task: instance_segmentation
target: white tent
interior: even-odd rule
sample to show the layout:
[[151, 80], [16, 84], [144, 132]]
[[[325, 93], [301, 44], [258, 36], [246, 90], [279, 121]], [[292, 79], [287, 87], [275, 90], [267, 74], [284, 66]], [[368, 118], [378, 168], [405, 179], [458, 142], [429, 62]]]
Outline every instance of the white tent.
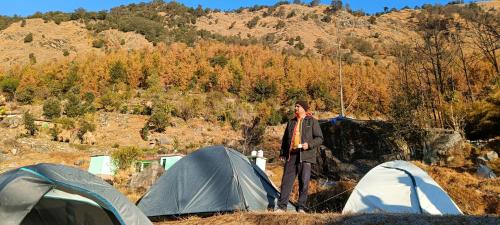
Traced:
[[457, 206], [447, 194], [426, 172], [409, 162], [397, 160], [384, 163], [377, 166], [371, 170], [362, 178], [353, 191], [348, 200], [342, 212], [343, 214], [350, 213], [410, 213], [440, 215], [446, 214], [451, 215], [463, 214]]

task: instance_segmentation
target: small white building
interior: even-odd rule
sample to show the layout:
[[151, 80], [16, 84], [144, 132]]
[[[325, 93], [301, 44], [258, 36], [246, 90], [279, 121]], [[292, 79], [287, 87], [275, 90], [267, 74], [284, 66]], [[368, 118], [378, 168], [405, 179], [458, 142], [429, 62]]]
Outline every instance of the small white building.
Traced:
[[160, 164], [165, 170], [166, 171], [178, 161], [184, 157], [184, 155], [180, 154], [170, 154], [168, 155], [160, 155]]
[[109, 176], [113, 176], [115, 172], [115, 167], [110, 156], [108, 155], [93, 155], [95, 156], [91, 156], [90, 163], [88, 170], [88, 172], [98, 176], [104, 177]]
[[165, 170], [166, 171], [178, 161], [184, 157], [184, 155], [182, 154], [166, 154], [164, 155], [160, 155], [145, 157], [140, 160], [137, 161], [136, 168], [137, 171], [140, 172], [149, 167], [152, 163], [156, 161], [160, 163], [160, 164]]

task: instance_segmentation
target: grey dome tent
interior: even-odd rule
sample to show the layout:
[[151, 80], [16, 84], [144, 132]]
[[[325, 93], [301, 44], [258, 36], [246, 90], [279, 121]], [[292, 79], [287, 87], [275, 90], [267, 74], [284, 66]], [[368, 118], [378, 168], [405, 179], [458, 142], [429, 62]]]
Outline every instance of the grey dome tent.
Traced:
[[0, 216], [2, 225], [72, 225], [76, 224], [95, 225], [152, 225], [148, 218], [133, 204], [129, 200], [110, 185], [99, 178], [87, 172], [77, 168], [53, 164], [37, 164], [16, 169], [0, 174]]
[[439, 215], [461, 215], [462, 213], [457, 206], [447, 194], [428, 174], [418, 167], [409, 162], [398, 160], [384, 163], [377, 166], [369, 171], [360, 181], [355, 187], [346, 204], [342, 212], [343, 214], [350, 213], [409, 213]]
[[200, 149], [181, 159], [166, 172], [157, 181], [147, 192], [138, 203], [138, 207], [149, 217], [176, 216], [190, 214], [209, 214], [221, 212], [242, 211], [263, 211], [269, 208], [274, 208], [279, 194], [263, 171], [256, 166], [251, 164], [245, 156], [235, 150], [221, 146], [213, 146]]

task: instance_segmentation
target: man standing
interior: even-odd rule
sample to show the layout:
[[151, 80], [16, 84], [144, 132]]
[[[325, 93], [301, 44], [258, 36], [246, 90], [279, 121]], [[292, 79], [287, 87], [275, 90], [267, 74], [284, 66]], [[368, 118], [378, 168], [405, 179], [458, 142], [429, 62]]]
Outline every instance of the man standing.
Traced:
[[297, 101], [295, 105], [295, 118], [289, 121], [283, 136], [280, 154], [280, 159], [285, 160], [284, 171], [281, 186], [281, 195], [278, 201], [278, 212], [286, 211], [295, 178], [298, 174], [299, 184], [299, 197], [297, 211], [301, 213], [305, 213], [305, 209], [311, 172], [311, 164], [316, 163], [316, 151], [323, 141], [323, 135], [318, 122], [308, 111], [308, 105], [306, 101]]

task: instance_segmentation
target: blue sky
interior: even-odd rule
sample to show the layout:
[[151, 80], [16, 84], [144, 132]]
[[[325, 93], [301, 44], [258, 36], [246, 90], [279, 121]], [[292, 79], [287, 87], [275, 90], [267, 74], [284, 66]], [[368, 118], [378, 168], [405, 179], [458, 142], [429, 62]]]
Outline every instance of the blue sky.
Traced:
[[[0, 0], [0, 15], [7, 15], [11, 16], [15, 14], [23, 16], [30, 15], [38, 11], [42, 12], [53, 11], [58, 11], [71, 12], [78, 8], [82, 7], [89, 11], [107, 10], [113, 7], [132, 3], [145, 2], [149, 2], [149, 0], [62, 0]], [[451, 0], [345, 0], [342, 2], [351, 4], [351, 8], [356, 10], [361, 9], [367, 12], [371, 13], [383, 11], [384, 6], [399, 8], [406, 6], [413, 7], [417, 5], [420, 6], [425, 3], [436, 4], [446, 4]], [[243, 6], [264, 5], [272, 5], [279, 1], [275, 0], [211, 0], [177, 0], [185, 5], [195, 7], [200, 4], [204, 7], [215, 8], [226, 10], [234, 9]], [[322, 0], [322, 4], [329, 4], [332, 0]], [[310, 2], [310, 0], [306, 0], [305, 2]], [[472, 0], [466, 0], [467, 3]]]

